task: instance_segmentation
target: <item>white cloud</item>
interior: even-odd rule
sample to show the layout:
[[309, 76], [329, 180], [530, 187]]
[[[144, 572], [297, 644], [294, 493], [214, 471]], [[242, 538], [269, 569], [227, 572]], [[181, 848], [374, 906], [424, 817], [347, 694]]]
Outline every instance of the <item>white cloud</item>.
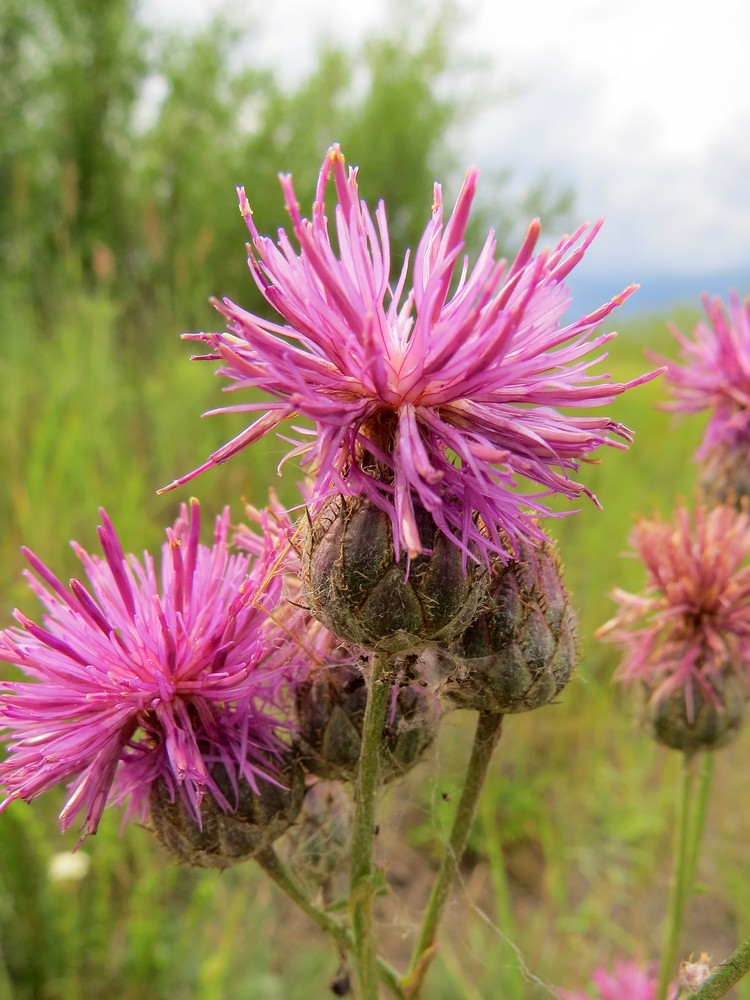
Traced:
[[[476, 0], [465, 4], [465, 22], [455, 41], [459, 53], [486, 56], [498, 89], [513, 83], [517, 97], [499, 101], [485, 112], [463, 145], [466, 158], [488, 169], [507, 165], [529, 182], [544, 173], [575, 189], [580, 218], [608, 218], [587, 266], [598, 273], [621, 271], [632, 281], [643, 272], [696, 274], [724, 268], [750, 268], [750, 101], [746, 53], [750, 39], [750, 4], [745, 0], [627, 0], [528, 0], [524, 3]], [[373, 26], [382, 27], [387, 0], [320, 0], [274, 0], [269, 14], [259, 13], [261, 55], [291, 82], [313, 66], [316, 46], [324, 38], [355, 46]], [[148, 17], [195, 24], [222, 5], [219, 0], [158, 0]], [[238, 12], [258, 10], [238, 2]]]
[[510, 161], [527, 177], [545, 171], [574, 186], [581, 218], [605, 215], [608, 221], [587, 266], [597, 272], [632, 266], [662, 273], [697, 273], [747, 266], [750, 281], [750, 149], [747, 141], [750, 108], [745, 49], [750, 38], [750, 6], [730, 0], [711, 6], [696, 2], [680, 3], [632, 0], [627, 5], [588, 0], [560, 3], [539, 0], [505, 10], [485, 3], [480, 10], [483, 37], [493, 40], [497, 70], [515, 73], [524, 85], [521, 97], [486, 114], [476, 135], [480, 162]]

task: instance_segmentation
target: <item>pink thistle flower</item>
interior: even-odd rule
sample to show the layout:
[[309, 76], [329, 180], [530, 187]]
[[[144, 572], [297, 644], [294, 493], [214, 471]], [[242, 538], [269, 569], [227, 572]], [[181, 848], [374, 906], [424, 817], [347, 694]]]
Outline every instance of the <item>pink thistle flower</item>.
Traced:
[[710, 418], [696, 458], [702, 465], [699, 488], [707, 503], [740, 503], [750, 492], [750, 298], [742, 305], [735, 293], [730, 295], [728, 313], [718, 298], [702, 297], [709, 323], [697, 324], [691, 340], [673, 326], [669, 328], [681, 347], [682, 363], [668, 362], [668, 376], [675, 398], [663, 408], [686, 412], [710, 411]]
[[[469, 169], [452, 214], [444, 224], [441, 186], [435, 185], [432, 215], [413, 258], [413, 288], [407, 292], [408, 255], [400, 274], [392, 281], [388, 227], [382, 201], [373, 216], [358, 194], [357, 169], [347, 169], [339, 146], [332, 146], [324, 159], [310, 221], [301, 216], [290, 176], [280, 180], [297, 245], [280, 229], [277, 244], [257, 231], [244, 190], [239, 189], [240, 207], [250, 232], [249, 266], [260, 291], [284, 322], [267, 321], [226, 300], [214, 304], [227, 320], [228, 332], [187, 335], [213, 348], [202, 360], [221, 360], [232, 389], [251, 387], [265, 391], [272, 400], [221, 408], [212, 412], [261, 412], [261, 416], [196, 470], [165, 488], [169, 489], [222, 462], [289, 419], [300, 415], [315, 422], [315, 432], [295, 445], [287, 458], [302, 456], [317, 479], [315, 496], [363, 494], [391, 517], [395, 551], [422, 552], [414, 506], [426, 508], [440, 529], [467, 553], [509, 558], [501, 537], [544, 539], [535, 517], [551, 513], [539, 498], [552, 494], [595, 496], [571, 475], [602, 445], [626, 448], [632, 432], [609, 418], [566, 414], [561, 409], [609, 405], [620, 392], [654, 378], [656, 371], [623, 384], [590, 372], [613, 334], [592, 335], [594, 330], [636, 287], [631, 286], [606, 305], [566, 326], [559, 323], [570, 302], [564, 279], [582, 258], [600, 227], [581, 227], [552, 251], [533, 254], [541, 227], [534, 221], [512, 266], [495, 259], [496, 242], [491, 231], [472, 269], [465, 259], [456, 278], [478, 173]], [[332, 180], [337, 200], [332, 226], [325, 212], [325, 196]], [[513, 492], [519, 475], [538, 485], [536, 492]]]
[[750, 298], [741, 303], [736, 293], [729, 295], [729, 307], [726, 311], [720, 299], [705, 296], [701, 299], [709, 322], [697, 324], [690, 339], [673, 326], [669, 327], [682, 351], [682, 363], [666, 361], [667, 377], [674, 392], [675, 400], [666, 407], [681, 412], [711, 411], [711, 415], [698, 456], [702, 459], [709, 457], [717, 446], [741, 450], [746, 461], [750, 458]]
[[641, 968], [637, 963], [619, 960], [615, 964], [614, 972], [609, 973], [601, 967], [593, 972], [592, 981], [598, 991], [594, 995], [580, 991], [558, 991], [560, 1000], [656, 1000], [658, 980], [652, 973]]
[[73, 543], [90, 585], [72, 579], [69, 589], [30, 551], [24, 552], [37, 576], [27, 572], [28, 583], [47, 611], [39, 625], [17, 610], [15, 616], [20, 625], [0, 632], [0, 658], [19, 667], [31, 681], [6, 682], [0, 686], [0, 723], [9, 742], [9, 756], [0, 766], [0, 781], [8, 794], [0, 809], [18, 798], [28, 802], [59, 783], [70, 782], [70, 793], [59, 817], [63, 831], [80, 815], [82, 836], [95, 833], [106, 802], [127, 803], [126, 817], [145, 818], [153, 784], [164, 782], [172, 799], [178, 793], [199, 824], [201, 799], [209, 792], [226, 813], [236, 808], [214, 781], [211, 768], [222, 765], [235, 789], [243, 779], [256, 791], [259, 777], [273, 781], [285, 752], [279, 708], [288, 676], [277, 648], [285, 639], [268, 630], [268, 613], [279, 598], [280, 579], [270, 571], [274, 560], [273, 545], [259, 551], [253, 565], [250, 554], [228, 554], [229, 510], [217, 518], [212, 546], [199, 544], [200, 516], [197, 500], [182, 510], [163, 547], [160, 573], [147, 552], [142, 560], [126, 555], [104, 510], [99, 535], [104, 558], [91, 555]]
[[697, 507], [693, 524], [686, 508], [678, 508], [674, 524], [653, 520], [639, 520], [630, 538], [635, 555], [644, 563], [647, 576], [645, 591], [636, 595], [616, 588], [613, 595], [621, 609], [597, 634], [622, 646], [625, 654], [616, 678], [625, 683], [645, 681], [655, 703], [678, 690], [683, 690], [689, 718], [692, 714], [696, 685], [709, 702], [716, 702], [716, 682], [727, 669], [746, 672], [750, 645], [750, 566], [744, 565], [750, 552], [750, 517], [725, 505], [708, 510]]

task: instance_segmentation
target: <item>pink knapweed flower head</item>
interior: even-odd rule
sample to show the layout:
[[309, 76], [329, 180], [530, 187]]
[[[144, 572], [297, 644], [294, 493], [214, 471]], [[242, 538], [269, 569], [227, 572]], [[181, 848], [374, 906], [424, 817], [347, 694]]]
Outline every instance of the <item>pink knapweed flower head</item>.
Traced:
[[261, 775], [272, 779], [286, 747], [280, 738], [279, 704], [287, 679], [277, 647], [284, 639], [268, 629], [268, 613], [279, 597], [280, 581], [273, 572], [274, 554], [271, 545], [255, 557], [228, 552], [229, 512], [216, 519], [213, 545], [201, 545], [199, 506], [196, 500], [182, 511], [162, 548], [160, 571], [147, 551], [141, 559], [126, 555], [104, 510], [99, 535], [104, 558], [73, 546], [88, 578], [88, 586], [74, 578], [68, 589], [32, 552], [24, 551], [36, 575], [27, 572], [28, 583], [47, 611], [40, 625], [16, 610], [17, 626], [0, 632], [0, 658], [18, 667], [30, 679], [0, 685], [0, 725], [10, 753], [0, 768], [0, 782], [7, 794], [0, 810], [16, 799], [28, 801], [59, 783], [69, 784], [69, 793], [59, 819], [64, 830], [79, 816], [82, 835], [95, 833], [106, 802], [126, 803], [126, 815], [145, 819], [153, 783], [164, 782], [171, 797], [179, 794], [199, 824], [201, 799], [209, 792], [227, 813], [235, 807], [214, 781], [212, 767], [223, 766], [233, 786], [246, 780], [254, 790]]
[[[316, 496], [363, 494], [390, 515], [396, 552], [423, 552], [414, 507], [426, 508], [442, 531], [467, 553], [508, 558], [507, 539], [544, 537], [535, 518], [550, 512], [540, 498], [557, 492], [572, 499], [591, 492], [571, 475], [600, 445], [628, 446], [630, 431], [607, 417], [573, 415], [567, 410], [608, 404], [620, 393], [653, 377], [655, 372], [622, 384], [592, 370], [613, 334], [593, 334], [604, 318], [634, 290], [634, 285], [594, 312], [564, 326], [560, 321], [570, 303], [564, 279], [581, 259], [600, 227], [582, 227], [550, 252], [534, 253], [541, 226], [533, 222], [513, 264], [495, 259], [496, 241], [491, 231], [472, 268], [463, 257], [465, 232], [479, 172], [468, 170], [452, 215], [444, 222], [441, 186], [435, 185], [432, 215], [414, 255], [408, 290], [409, 254], [399, 274], [391, 274], [388, 225], [382, 201], [373, 215], [358, 194], [357, 169], [348, 169], [338, 145], [331, 147], [324, 159], [310, 220], [301, 215], [290, 176], [280, 178], [293, 233], [280, 230], [277, 242], [258, 233], [244, 189], [240, 189], [240, 207], [250, 232], [249, 266], [260, 291], [281, 319], [275, 323], [249, 313], [227, 299], [215, 305], [227, 319], [227, 332], [188, 335], [209, 345], [234, 389], [252, 387], [268, 393], [271, 401], [240, 403], [223, 411], [258, 411], [262, 415], [194, 472], [174, 482], [168, 489], [227, 459], [289, 418], [301, 415], [315, 423], [314, 433], [297, 428], [300, 439], [288, 457], [303, 457], [316, 479]], [[336, 197], [332, 216], [326, 214], [325, 202], [331, 183]], [[531, 491], [517, 488], [518, 476], [532, 481]]]
[[630, 539], [635, 555], [644, 563], [647, 578], [644, 591], [636, 595], [616, 588], [613, 595], [619, 606], [619, 613], [598, 631], [600, 636], [623, 646], [624, 655], [617, 677], [624, 682], [646, 681], [655, 702], [677, 690], [684, 690], [689, 713], [696, 685], [708, 701], [715, 699], [715, 679], [729, 668], [746, 673], [750, 648], [750, 566], [746, 565], [750, 551], [750, 519], [747, 514], [724, 505], [707, 510], [699, 505], [692, 520], [684, 505], [677, 509], [674, 523], [643, 519], [637, 523]]
[[690, 338], [673, 326], [669, 327], [681, 348], [681, 362], [667, 362], [667, 377], [675, 397], [666, 407], [681, 412], [709, 411], [711, 415], [698, 456], [705, 459], [719, 446], [742, 450], [745, 461], [750, 460], [750, 298], [741, 303], [737, 294], [731, 293], [727, 311], [720, 298], [704, 296], [702, 300], [708, 321], [698, 323]]
[[577, 991], [559, 991], [560, 1000], [656, 1000], [658, 981], [651, 971], [645, 970], [637, 963], [619, 960], [615, 964], [614, 971], [610, 973], [601, 968], [594, 971], [592, 981], [596, 989], [596, 993]]

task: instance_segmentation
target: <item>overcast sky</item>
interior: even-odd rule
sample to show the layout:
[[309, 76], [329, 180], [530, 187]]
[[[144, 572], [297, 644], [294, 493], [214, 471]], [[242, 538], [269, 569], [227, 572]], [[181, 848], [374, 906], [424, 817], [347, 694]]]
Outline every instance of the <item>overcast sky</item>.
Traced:
[[[509, 165], [520, 178], [532, 180], [544, 173], [576, 190], [576, 219], [607, 219], [586, 263], [590, 276], [622, 275], [622, 285], [654, 275], [697, 275], [710, 290], [710, 275], [727, 270], [745, 276], [740, 291], [750, 292], [750, 2], [743, 0], [575, 0], [476, 0], [464, 4], [467, 14], [455, 44], [463, 54], [477, 53], [488, 59], [499, 88], [509, 84], [515, 95], [488, 108], [466, 138], [465, 160], [484, 168]], [[313, 66], [316, 46], [323, 37], [355, 45], [375, 26], [381, 31], [386, 0], [273, 0], [262, 15], [262, 50], [284, 78], [293, 81]], [[221, 5], [219, 0], [156, 0], [149, 17], [168, 22], [198, 22]]]

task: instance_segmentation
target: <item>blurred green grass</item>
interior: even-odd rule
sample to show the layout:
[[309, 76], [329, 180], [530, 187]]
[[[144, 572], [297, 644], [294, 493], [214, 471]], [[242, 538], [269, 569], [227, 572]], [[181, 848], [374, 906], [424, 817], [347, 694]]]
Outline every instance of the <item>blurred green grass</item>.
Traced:
[[[612, 614], [611, 587], [638, 587], [642, 576], [635, 561], [621, 558], [635, 513], [668, 515], [678, 494], [691, 501], [695, 474], [692, 457], [702, 432], [700, 420], [677, 420], [655, 407], [666, 398], [661, 379], [621, 397], [607, 412], [636, 431], [631, 451], [606, 450], [583, 474], [605, 509], [584, 503], [579, 514], [550, 522], [579, 612], [583, 663], [558, 705], [507, 720], [432, 976], [431, 998], [547, 997], [551, 984], [581, 989], [594, 966], [619, 954], [656, 958], [670, 863], [673, 790], [679, 761], [641, 735], [629, 700], [610, 684], [617, 653], [593, 640], [593, 631]], [[220, 404], [219, 387], [208, 366], [189, 363], [172, 313], [156, 312], [143, 351], [124, 350], [116, 336], [122, 320], [106, 288], [85, 292], [71, 279], [71, 293], [60, 298], [53, 321], [40, 328], [38, 317], [11, 285], [0, 293], [4, 411], [0, 434], [4, 473], [0, 485], [0, 612], [5, 626], [15, 605], [36, 613], [21, 577], [20, 543], [33, 548], [63, 579], [77, 570], [67, 539], [94, 547], [98, 506], [106, 506], [128, 550], [158, 546], [179, 502], [194, 492], [210, 516], [229, 502], [239, 518], [242, 496], [261, 504], [284, 445], [263, 443], [177, 492], [157, 498], [155, 489], [198, 464], [242, 425], [239, 417], [198, 418], [201, 411]], [[332, 948], [285, 904], [251, 864], [222, 874], [194, 872], [171, 863], [145, 829], [119, 830], [119, 816], [109, 812], [98, 835], [83, 846], [92, 859], [89, 873], [80, 882], [56, 883], [49, 878], [49, 859], [74, 843], [56, 831], [54, 795], [29, 807], [16, 804], [0, 817], [0, 996], [25, 1000], [101, 1000], [105, 998], [294, 1000], [325, 995], [338, 963]], [[735, 804], [745, 800], [745, 736], [719, 755], [706, 853], [699, 876], [708, 886], [686, 928], [683, 952], [726, 949], [750, 927], [743, 854], [750, 820]], [[472, 733], [468, 714], [448, 716], [435, 754], [385, 799], [380, 818], [421, 861], [411, 880], [426, 879], [446, 832]], [[663, 317], [625, 323], [606, 363], [619, 382], [645, 371], [644, 349], [672, 353]], [[398, 952], [416, 926], [418, 907], [398, 902], [399, 889], [383, 915]], [[288, 470], [281, 497], [293, 503], [295, 471]], [[385, 855], [386, 871], [395, 872], [399, 855]], [[694, 318], [686, 312], [679, 324], [688, 328]]]

